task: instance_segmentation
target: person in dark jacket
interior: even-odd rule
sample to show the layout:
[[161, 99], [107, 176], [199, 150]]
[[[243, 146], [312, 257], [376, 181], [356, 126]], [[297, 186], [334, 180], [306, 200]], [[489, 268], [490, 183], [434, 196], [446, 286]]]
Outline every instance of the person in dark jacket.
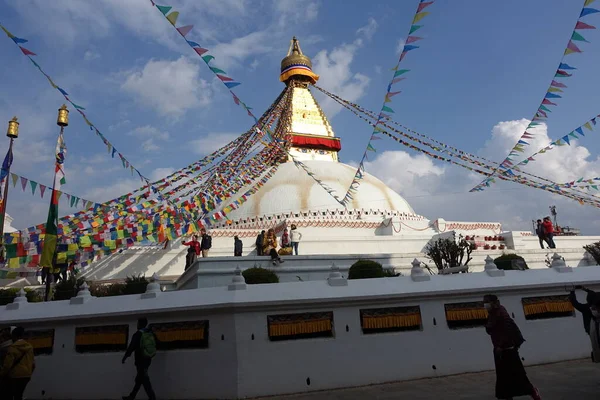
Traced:
[[256, 251], [258, 256], [262, 256], [263, 254], [264, 239], [265, 235], [265, 231], [263, 229], [260, 234], [257, 236], [255, 244], [256, 244]]
[[6, 350], [2, 364], [0, 367], [0, 377], [9, 383], [8, 388], [3, 387], [2, 392], [8, 395], [7, 399], [16, 400], [22, 400], [24, 392], [30, 380], [35, 369], [35, 364], [34, 353], [32, 345], [24, 340], [25, 332], [22, 327], [15, 327], [11, 333], [12, 343]]
[[236, 236], [234, 238], [234, 256], [242, 256], [243, 250], [243, 242], [238, 238], [240, 237]]
[[[10, 327], [0, 330], [0, 366], [2, 366], [6, 357], [8, 353], [9, 346], [12, 344]], [[6, 377], [0, 377], [0, 400], [12, 400], [12, 394], [8, 389], [10, 386], [10, 380]]]
[[537, 235], [539, 240], [539, 243], [542, 249], [544, 249], [545, 233], [544, 227], [541, 219], [538, 219], [537, 221], [536, 232]]
[[531, 383], [528, 378], [520, 357], [518, 351], [520, 347], [525, 341], [518, 327], [507, 311], [500, 303], [496, 295], [489, 294], [484, 296], [484, 305], [488, 312], [488, 320], [486, 326], [486, 332], [490, 335], [494, 349], [494, 357], [496, 373], [496, 381], [495, 394], [497, 399], [511, 399], [514, 397], [530, 395], [534, 400], [541, 400], [539, 392]]
[[208, 257], [208, 253], [212, 246], [212, 238], [211, 236], [207, 234], [206, 230], [202, 229], [201, 232], [201, 243], [200, 245], [202, 257], [204, 258]]
[[122, 360], [123, 365], [133, 352], [134, 356], [134, 359], [137, 372], [135, 380], [135, 384], [133, 389], [129, 396], [123, 396], [123, 400], [134, 400], [140, 388], [143, 386], [149, 400], [156, 400], [156, 397], [152, 387], [148, 373], [148, 369], [151, 364], [152, 359], [144, 354], [144, 350], [141, 343], [143, 333], [152, 332], [147, 328], [148, 322], [146, 318], [139, 318], [137, 325], [138, 330], [132, 337], [130, 344]]
[[576, 286], [575, 289], [580, 289], [586, 292], [586, 304], [578, 303], [574, 289], [569, 293], [569, 299], [574, 308], [580, 312], [581, 312], [585, 331], [590, 337], [592, 348], [592, 353], [591, 357], [593, 362], [600, 363], [600, 330], [598, 324], [598, 320], [600, 319], [597, 314], [600, 303], [600, 294], [581, 286]]

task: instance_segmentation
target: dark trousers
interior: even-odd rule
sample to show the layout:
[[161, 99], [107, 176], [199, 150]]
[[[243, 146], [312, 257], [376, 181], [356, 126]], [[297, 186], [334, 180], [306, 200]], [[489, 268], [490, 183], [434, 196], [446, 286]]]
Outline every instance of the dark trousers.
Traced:
[[148, 373], [149, 366], [136, 366], [137, 372], [134, 388], [128, 398], [131, 400], [134, 400], [140, 388], [143, 386], [149, 400], [155, 400], [156, 398], [155, 394], [152, 387]]
[[242, 252], [240, 251], [234, 251], [234, 256], [239, 257], [243, 256], [242, 255]]
[[196, 255], [195, 251], [188, 251], [187, 255], [186, 256], [186, 263], [184, 271], [185, 270], [192, 266], [196, 259]]
[[10, 395], [6, 398], [13, 400], [22, 400], [24, 391], [25, 391], [26, 387], [30, 380], [30, 378], [13, 378], [8, 381], [10, 389]]
[[297, 255], [298, 255], [298, 248], [299, 242], [291, 242], [291, 244], [293, 248], [294, 254]]
[[257, 256], [262, 256], [263, 254], [263, 252], [262, 245], [257, 245], [256, 248]]
[[544, 245], [545, 238], [542, 236], [538, 236], [540, 247], [541, 245], [541, 249], [544, 249], [545, 248]]
[[278, 253], [276, 249], [271, 249], [269, 255], [270, 253], [271, 260], [279, 260], [280, 258]]
[[548, 244], [549, 248], [554, 249], [556, 248], [553, 238], [554, 235], [552, 234], [547, 234], [545, 238], [545, 240]]

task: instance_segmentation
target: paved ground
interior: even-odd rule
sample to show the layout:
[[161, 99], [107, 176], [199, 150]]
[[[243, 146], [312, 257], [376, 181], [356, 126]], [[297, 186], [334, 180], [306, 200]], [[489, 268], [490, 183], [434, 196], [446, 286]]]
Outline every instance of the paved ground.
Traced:
[[[493, 372], [476, 373], [447, 377], [395, 383], [355, 388], [286, 396], [270, 397], [269, 400], [387, 400], [398, 399], [427, 400], [431, 399], [442, 400], [494, 400], [494, 392], [495, 376]], [[600, 399], [600, 365], [584, 360], [559, 363], [526, 368], [530, 379], [539, 389], [544, 400], [595, 400]]]

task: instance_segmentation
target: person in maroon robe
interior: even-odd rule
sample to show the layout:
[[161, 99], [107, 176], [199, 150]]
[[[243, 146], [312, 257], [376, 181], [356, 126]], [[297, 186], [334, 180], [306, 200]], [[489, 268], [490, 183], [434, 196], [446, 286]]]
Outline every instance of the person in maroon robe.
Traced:
[[506, 399], [510, 400], [514, 397], [530, 395], [534, 400], [542, 400], [539, 392], [528, 379], [527, 375], [518, 352], [520, 347], [525, 341], [518, 327], [507, 311], [500, 303], [496, 295], [489, 294], [484, 296], [484, 304], [488, 312], [488, 320], [486, 326], [486, 331], [490, 335], [494, 349], [494, 357], [496, 373], [496, 381], [495, 394], [497, 399]]

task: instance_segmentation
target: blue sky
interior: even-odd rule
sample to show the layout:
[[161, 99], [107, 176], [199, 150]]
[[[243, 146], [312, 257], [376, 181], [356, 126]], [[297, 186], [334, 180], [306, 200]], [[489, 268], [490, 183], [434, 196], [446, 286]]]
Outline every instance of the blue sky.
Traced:
[[[253, 121], [233, 102], [220, 83], [148, 0], [98, 0], [16, 1], [0, 0], [0, 20], [14, 35], [28, 39], [27, 48], [37, 53], [36, 60], [76, 103], [86, 107], [88, 116], [128, 159], [148, 177], [159, 178], [198, 159], [248, 129]], [[396, 119], [409, 127], [460, 148], [501, 161], [517, 139], [543, 98], [583, 4], [579, 1], [505, 0], [501, 2], [439, 1], [427, 9], [431, 14], [423, 20], [421, 48], [409, 53], [402, 65], [412, 70], [400, 87], [402, 94], [393, 98]], [[218, 66], [243, 83], [235, 92], [260, 114], [284, 88], [278, 80], [279, 64], [293, 35], [299, 37], [303, 52], [313, 58], [314, 71], [321, 75], [320, 85], [371, 110], [379, 110], [397, 56], [398, 43], [405, 37], [418, 1], [245, 1], [241, 0], [209, 1], [174, 0], [167, 3], [180, 11], [179, 25], [195, 24], [188, 38], [210, 49]], [[433, 219], [503, 222], [508, 229], [529, 229], [531, 219], [548, 213], [548, 205], [557, 204], [561, 222], [582, 228], [585, 233], [600, 233], [599, 210], [506, 182], [477, 195], [466, 192], [482, 179], [450, 166], [434, 162], [391, 141], [379, 141], [377, 157], [366, 168], [406, 197], [418, 213]], [[16, 144], [13, 172], [49, 185], [56, 137], [56, 110], [64, 101], [7, 37], [0, 35], [0, 123], [3, 129], [14, 114], [21, 119], [21, 135]], [[139, 183], [89, 130], [77, 113], [73, 112], [65, 135], [68, 147], [66, 191], [99, 203], [135, 188]], [[584, 53], [569, 56], [568, 62], [578, 68], [548, 122], [547, 135], [558, 138], [600, 112], [600, 83], [595, 73], [600, 62], [600, 38], [597, 30], [583, 32], [590, 43], [581, 44]], [[560, 182], [582, 177], [600, 176], [600, 142], [594, 133], [568, 147], [545, 154], [529, 170]], [[323, 101], [336, 134], [343, 139], [342, 162], [353, 163], [360, 159], [371, 131], [368, 126], [349, 113]], [[18, 186], [10, 194], [8, 209], [18, 229], [45, 221], [48, 200], [22, 193]], [[546, 129], [531, 150], [547, 145]], [[600, 26], [600, 18], [592, 15], [585, 21]], [[7, 140], [0, 141], [0, 153], [6, 152]], [[61, 214], [77, 211], [62, 205]]]

